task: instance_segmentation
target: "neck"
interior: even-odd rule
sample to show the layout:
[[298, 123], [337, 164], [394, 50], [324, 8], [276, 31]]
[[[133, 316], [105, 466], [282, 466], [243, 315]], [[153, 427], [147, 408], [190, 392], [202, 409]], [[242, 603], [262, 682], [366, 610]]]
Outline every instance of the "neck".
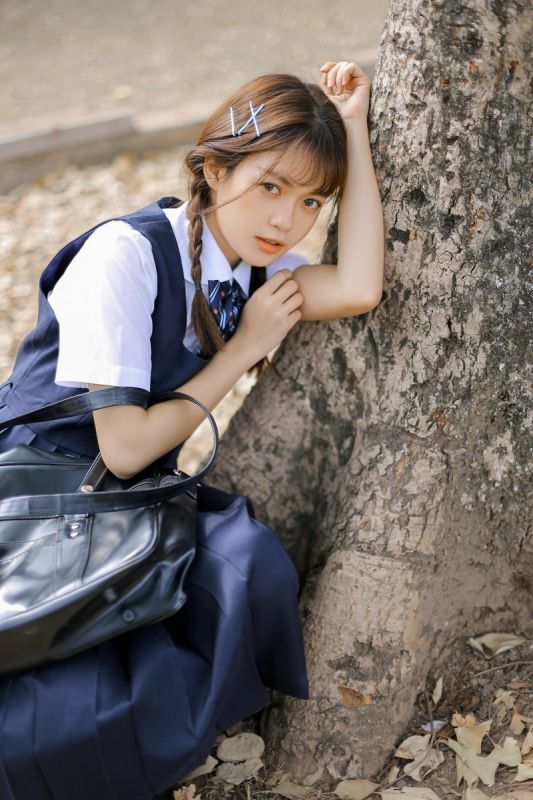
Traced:
[[227, 259], [233, 271], [237, 267], [242, 260], [236, 252], [232, 250], [223, 236], [216, 219], [215, 212], [210, 212], [204, 215], [205, 223], [206, 223], [216, 242]]

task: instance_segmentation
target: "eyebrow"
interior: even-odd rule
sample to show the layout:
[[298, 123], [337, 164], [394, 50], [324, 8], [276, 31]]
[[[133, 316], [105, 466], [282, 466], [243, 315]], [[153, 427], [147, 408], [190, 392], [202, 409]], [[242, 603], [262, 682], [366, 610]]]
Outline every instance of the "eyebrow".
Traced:
[[[271, 170], [265, 177], [265, 181], [269, 177], [273, 177], [278, 179], [282, 183], [287, 186], [293, 187], [294, 186], [300, 186], [303, 184], [297, 184], [289, 180], [282, 174], [275, 170]], [[310, 194], [317, 194], [323, 197], [326, 197], [326, 194], [319, 189], [311, 190]], [[261, 171], [262, 176], [263, 175], [263, 171]]]

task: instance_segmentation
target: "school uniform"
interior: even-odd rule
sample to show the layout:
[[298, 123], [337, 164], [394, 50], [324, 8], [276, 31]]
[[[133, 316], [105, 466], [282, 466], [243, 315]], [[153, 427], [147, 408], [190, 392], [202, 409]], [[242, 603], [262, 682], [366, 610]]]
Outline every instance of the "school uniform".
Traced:
[[[268, 687], [304, 700], [310, 697], [297, 599], [298, 581], [296, 570], [276, 533], [255, 519], [250, 498], [219, 491], [206, 483], [199, 493], [197, 552], [185, 581], [187, 600], [178, 613], [164, 622], [137, 629], [63, 661], [0, 679], [0, 798], [8, 800], [145, 800], [179, 782], [206, 758], [219, 732], [269, 704]], [[2, 420], [82, 391], [91, 383], [137, 386], [156, 392], [176, 389], [207, 365], [189, 320], [193, 291], [187, 247], [186, 207], [169, 208], [174, 198], [163, 198], [136, 212], [96, 226], [63, 247], [44, 271], [39, 282], [39, 316], [36, 326], [21, 343], [11, 377], [0, 388], [0, 452], [21, 443], [42, 449], [94, 457], [98, 448], [91, 414], [1, 431]], [[208, 279], [235, 279], [248, 297], [257, 278], [243, 261], [233, 271], [204, 223], [202, 262], [202, 290], [207, 293]], [[265, 269], [265, 280], [280, 268], [292, 269], [306, 260], [296, 254], [286, 254]], [[174, 467], [179, 447], [157, 462]]]

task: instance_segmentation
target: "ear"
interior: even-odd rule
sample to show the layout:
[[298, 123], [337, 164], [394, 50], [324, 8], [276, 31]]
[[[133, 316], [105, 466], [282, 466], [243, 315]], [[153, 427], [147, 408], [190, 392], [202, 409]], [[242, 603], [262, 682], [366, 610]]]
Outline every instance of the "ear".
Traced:
[[203, 172], [207, 183], [211, 189], [216, 190], [219, 184], [223, 179], [227, 172], [227, 168], [219, 166], [213, 158], [206, 158], [203, 167]]

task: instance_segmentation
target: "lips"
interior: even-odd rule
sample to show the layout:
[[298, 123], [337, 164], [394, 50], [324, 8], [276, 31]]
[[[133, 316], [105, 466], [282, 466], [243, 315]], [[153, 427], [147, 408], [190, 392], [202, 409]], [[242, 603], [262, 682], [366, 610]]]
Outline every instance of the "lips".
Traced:
[[269, 243], [278, 245], [282, 246], [284, 243], [283, 241], [271, 238], [265, 237], [256, 237], [258, 238]]
[[259, 247], [265, 252], [272, 254], [278, 252], [284, 244], [282, 241], [273, 239], [267, 239], [262, 237], [256, 236], [255, 238], [258, 243]]

